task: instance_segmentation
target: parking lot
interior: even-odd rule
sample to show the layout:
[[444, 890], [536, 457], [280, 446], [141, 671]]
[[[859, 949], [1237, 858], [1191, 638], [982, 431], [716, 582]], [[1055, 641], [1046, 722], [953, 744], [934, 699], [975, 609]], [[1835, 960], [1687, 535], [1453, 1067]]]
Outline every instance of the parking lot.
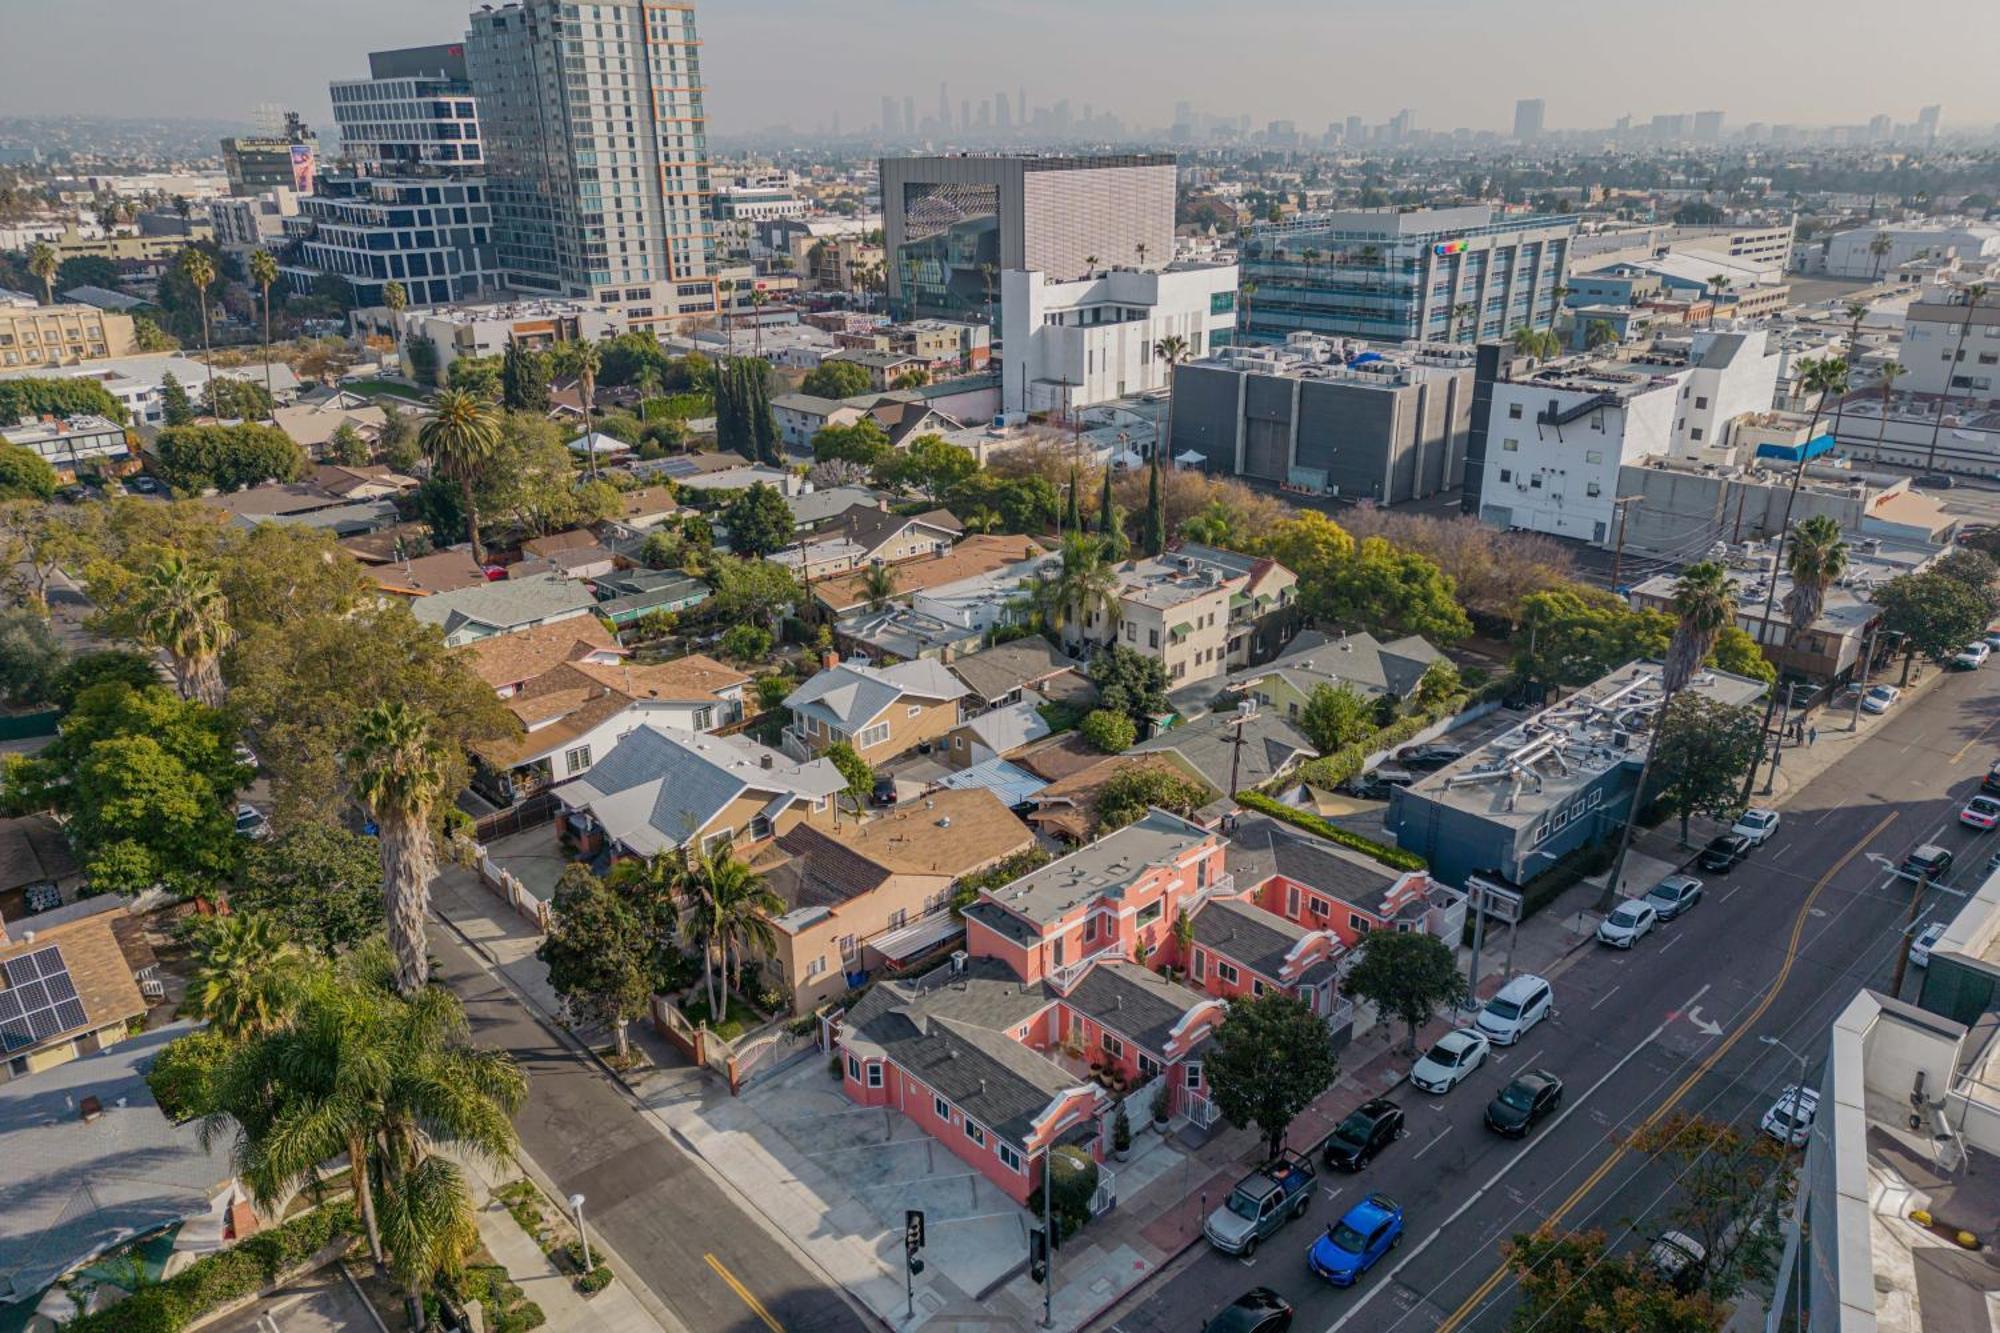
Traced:
[[348, 1333], [375, 1328], [375, 1321], [361, 1297], [334, 1266], [328, 1266], [238, 1312], [207, 1326], [214, 1333]]

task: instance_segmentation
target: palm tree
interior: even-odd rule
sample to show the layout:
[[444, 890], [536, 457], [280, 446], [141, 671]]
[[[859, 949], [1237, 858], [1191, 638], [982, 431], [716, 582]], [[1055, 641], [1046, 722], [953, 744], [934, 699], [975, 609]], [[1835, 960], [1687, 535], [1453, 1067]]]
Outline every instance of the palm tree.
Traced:
[[1477, 307], [1469, 302], [1459, 302], [1451, 306], [1449, 314], [1449, 341], [1458, 342], [1460, 327], [1465, 321], [1474, 317], [1477, 313]]
[[1786, 614], [1795, 635], [1804, 631], [1816, 621], [1824, 606], [1826, 592], [1845, 571], [1848, 561], [1848, 548], [1837, 522], [1830, 515], [1820, 514], [1805, 519], [1795, 528], [1786, 560], [1786, 568], [1793, 585], [1784, 598]]
[[[1868, 312], [1868, 306], [1862, 302], [1849, 302], [1844, 310], [1850, 321], [1849, 335], [1844, 359], [1848, 369], [1850, 383], [1859, 364], [1859, 336], [1861, 325]], [[1837, 444], [1844, 415], [1846, 388], [1844, 384], [1841, 395], [1836, 402], [1836, 411], [1832, 434]]]
[[395, 986], [406, 997], [419, 993], [428, 981], [427, 924], [429, 886], [437, 871], [429, 821], [444, 786], [444, 749], [433, 733], [431, 716], [395, 700], [377, 704], [362, 717], [346, 759], [354, 789], [376, 824], [387, 911], [387, 931], [395, 957]]
[[650, 360], [639, 366], [633, 377], [633, 385], [639, 396], [639, 414], [643, 419], [647, 402], [659, 394], [662, 387], [662, 380], [659, 370]]
[[269, 1033], [287, 1016], [293, 1002], [300, 950], [274, 918], [256, 913], [202, 917], [194, 935], [195, 972], [181, 1008], [185, 1015], [211, 1022], [218, 1031], [231, 1038], [253, 1038]]
[[561, 373], [575, 376], [580, 402], [583, 409], [589, 471], [594, 480], [598, 474], [598, 460], [595, 445], [588, 437], [594, 432], [594, 396], [597, 376], [602, 366], [602, 350], [596, 342], [580, 339], [560, 344], [555, 358]]
[[1707, 284], [1711, 307], [1708, 322], [1709, 327], [1713, 327], [1719, 296], [1733, 288], [1733, 281], [1724, 275], [1712, 275]]
[[1895, 382], [1909, 372], [1907, 367], [1898, 361], [1885, 364], [1882, 369], [1880, 387], [1883, 399], [1878, 427], [1878, 459], [1885, 447], [1887, 423], [1890, 415]]
[[1537, 330], [1524, 326], [1515, 330], [1511, 336], [1512, 347], [1516, 354], [1541, 360], [1551, 359], [1560, 353], [1561, 345], [1559, 337], [1551, 330]]
[[1966, 288], [1966, 312], [1961, 322], [1943, 393], [1939, 397], [1926, 464], [1926, 472], [1934, 470], [1943, 417], [1950, 398], [1967, 335], [1978, 303], [1989, 291], [1985, 283], [1973, 283]]
[[716, 917], [722, 928], [723, 956], [729, 970], [729, 988], [740, 993], [742, 960], [746, 950], [755, 949], [768, 958], [776, 950], [776, 934], [771, 922], [787, 910], [784, 899], [765, 885], [763, 878], [724, 847], [710, 864], [707, 892], [716, 903]]
[[37, 241], [29, 248], [27, 270], [41, 280], [44, 286], [44, 304], [54, 305], [53, 284], [60, 266], [60, 261], [54, 249], [45, 242]]
[[222, 704], [224, 689], [218, 665], [220, 655], [235, 638], [228, 622], [228, 604], [213, 570], [194, 564], [177, 551], [162, 557], [141, 583], [136, 604], [145, 640], [168, 653], [181, 696], [215, 708]]
[[1723, 566], [1714, 562], [1701, 562], [1687, 568], [1678, 579], [1671, 604], [1677, 622], [1668, 648], [1662, 685], [1669, 696], [1680, 692], [1712, 650], [1721, 631], [1733, 622], [1736, 609], [1734, 586]]
[[213, 391], [213, 367], [210, 352], [210, 325], [208, 309], [208, 289], [216, 281], [216, 270], [213, 262], [205, 252], [192, 245], [181, 252], [180, 265], [183, 274], [193, 287], [197, 296], [201, 321], [204, 361], [209, 363], [207, 371], [207, 387], [211, 413], [215, 406]]
[[[719, 1025], [723, 1021], [725, 996], [717, 988], [716, 953], [727, 946], [729, 936], [724, 914], [722, 897], [717, 888], [718, 877], [727, 878], [732, 872], [718, 870], [718, 856], [705, 850], [689, 847], [684, 850], [685, 863], [679, 882], [681, 901], [679, 924], [681, 938], [690, 947], [699, 949], [703, 963], [703, 991], [711, 1023]], [[726, 847], [721, 850], [721, 857], [733, 861]]]
[[1116, 570], [1107, 559], [1100, 538], [1073, 530], [1063, 535], [1056, 571], [1039, 574], [1029, 592], [1032, 607], [1044, 627], [1060, 635], [1067, 627], [1076, 626], [1082, 639], [1081, 631], [1100, 612], [1115, 624], [1119, 613], [1118, 582]]
[[471, 391], [446, 389], [435, 396], [433, 416], [419, 430], [419, 443], [435, 472], [459, 481], [474, 562], [484, 564], [484, 553], [480, 540], [475, 485], [480, 473], [496, 452], [499, 437], [498, 420], [491, 405]]
[[1186, 359], [1190, 352], [1190, 347], [1185, 337], [1178, 334], [1169, 334], [1157, 340], [1152, 347], [1152, 355], [1165, 363], [1167, 398], [1166, 432], [1155, 439], [1154, 450], [1156, 456], [1162, 448], [1170, 447], [1172, 438], [1174, 370], [1178, 363]]
[[1893, 250], [1893, 241], [1886, 232], [1878, 232], [1871, 240], [1868, 247], [1869, 252], [1876, 258], [1870, 281], [1878, 279], [1886, 256]]
[[1137, 259], [1137, 266], [1142, 269], [1144, 268], [1148, 246], [1146, 242], [1142, 240], [1136, 243], [1135, 248]]
[[1255, 281], [1244, 280], [1239, 282], [1239, 291], [1242, 298], [1243, 316], [1242, 325], [1245, 336], [1248, 337], [1252, 314], [1253, 299], [1259, 289], [1258, 285]]
[[1100, 260], [1096, 254], [1086, 255], [1084, 262], [1086, 266], [1086, 276], [1095, 278]]
[[761, 335], [762, 323], [761, 316], [757, 312], [771, 300], [769, 293], [761, 289], [753, 289], [748, 299], [753, 311], [753, 319], [754, 355], [761, 359]]
[[726, 345], [733, 354], [732, 321], [732, 305], [731, 296], [737, 284], [733, 280], [724, 279], [717, 282], [718, 295], [721, 302]]
[[861, 589], [865, 596], [868, 609], [875, 611], [883, 609], [895, 592], [897, 581], [896, 570], [885, 564], [876, 563], [869, 566], [862, 576]]
[[268, 251], [259, 248], [249, 256], [248, 269], [252, 282], [261, 289], [263, 306], [263, 328], [262, 349], [265, 363], [267, 396], [273, 396], [271, 363], [270, 359], [271, 289], [279, 279], [279, 271], [275, 257]]

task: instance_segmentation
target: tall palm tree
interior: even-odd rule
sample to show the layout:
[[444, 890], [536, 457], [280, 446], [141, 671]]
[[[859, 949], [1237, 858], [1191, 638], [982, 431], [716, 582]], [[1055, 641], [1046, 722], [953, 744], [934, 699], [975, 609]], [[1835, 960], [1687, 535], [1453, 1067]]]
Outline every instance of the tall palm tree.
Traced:
[[1794, 635], [1803, 632], [1816, 621], [1824, 607], [1826, 592], [1845, 571], [1848, 563], [1848, 548], [1837, 522], [1830, 515], [1820, 514], [1805, 519], [1794, 530], [1786, 561], [1786, 569], [1793, 583], [1784, 600], [1785, 610]]
[[213, 262], [205, 252], [192, 245], [181, 252], [179, 263], [182, 273], [193, 287], [197, 296], [201, 322], [204, 359], [207, 364], [207, 388], [211, 412], [215, 406], [213, 391], [213, 369], [210, 344], [210, 327], [208, 297], [209, 288], [216, 281], [216, 270]]
[[861, 589], [865, 596], [868, 609], [875, 611], [883, 609], [895, 592], [897, 581], [896, 572], [890, 565], [872, 563], [862, 576]]
[[41, 280], [44, 286], [44, 304], [53, 305], [53, 284], [60, 266], [60, 261], [54, 249], [45, 242], [37, 241], [30, 247], [27, 262], [28, 271]]
[[[716, 954], [727, 946], [728, 932], [721, 899], [716, 889], [718, 856], [705, 850], [690, 846], [684, 850], [684, 867], [679, 880], [681, 902], [678, 917], [679, 933], [685, 945], [700, 950], [703, 966], [703, 991], [711, 1023], [720, 1024], [724, 1017], [724, 993], [717, 988]], [[720, 854], [727, 857], [726, 847]]]
[[394, 700], [375, 705], [362, 717], [346, 759], [353, 788], [376, 823], [386, 902], [388, 935], [395, 957], [395, 986], [405, 997], [419, 993], [428, 981], [427, 928], [429, 889], [437, 869], [430, 825], [432, 813], [443, 792], [445, 753], [433, 732], [431, 716]]
[[1718, 297], [1733, 288], [1733, 281], [1728, 277], [1719, 274], [1711, 276], [1707, 284], [1711, 307], [1708, 320], [1708, 327], [1713, 327], [1716, 311], [1719, 304]]
[[218, 1031], [231, 1038], [253, 1038], [269, 1033], [287, 1017], [294, 1000], [300, 950], [274, 918], [258, 913], [234, 913], [202, 918], [194, 936], [195, 972], [183, 1002], [183, 1014], [211, 1022]]
[[646, 403], [660, 392], [662, 385], [661, 375], [658, 369], [650, 360], [640, 365], [633, 376], [634, 387], [639, 396], [640, 417], [644, 417]]
[[710, 861], [708, 893], [714, 899], [722, 932], [723, 955], [729, 970], [729, 988], [740, 993], [742, 961], [746, 950], [755, 949], [767, 958], [775, 954], [777, 936], [771, 922], [786, 911], [785, 900], [766, 885], [762, 877], [724, 848]]
[[1939, 397], [1926, 463], [1926, 472], [1934, 470], [1942, 423], [1966, 340], [1978, 303], [1990, 290], [1985, 283], [1973, 283], [1966, 288], [1965, 314], [1961, 322], [1943, 393]]
[[1239, 282], [1239, 292], [1242, 298], [1243, 319], [1242, 324], [1244, 335], [1248, 337], [1252, 314], [1252, 305], [1253, 299], [1259, 289], [1257, 282], [1246, 280]]
[[[602, 367], [602, 350], [597, 342], [580, 339], [560, 344], [556, 359], [561, 373], [576, 377], [580, 402], [583, 408], [586, 437], [594, 432], [594, 398], [597, 376]], [[590, 475], [594, 480], [598, 474], [597, 452], [594, 445], [587, 450]]]
[[1885, 446], [1886, 438], [1886, 428], [1891, 409], [1895, 382], [1909, 372], [1907, 367], [1898, 361], [1886, 363], [1883, 367], [1879, 386], [1882, 394], [1882, 403], [1878, 427], [1878, 459]]
[[1152, 346], [1152, 355], [1165, 363], [1167, 398], [1166, 434], [1155, 438], [1154, 454], [1171, 445], [1173, 414], [1173, 392], [1175, 367], [1189, 356], [1191, 348], [1186, 338], [1178, 334], [1169, 334], [1157, 340]]
[[475, 487], [480, 474], [497, 449], [500, 428], [493, 406], [471, 391], [447, 389], [435, 395], [433, 416], [419, 429], [419, 444], [436, 472], [459, 482], [474, 561], [484, 564], [484, 553], [480, 538]]
[[1095, 278], [1100, 260], [1096, 254], [1086, 255], [1084, 262], [1086, 266], [1086, 276]]
[[1700, 562], [1687, 568], [1677, 581], [1671, 604], [1676, 623], [1666, 656], [1663, 685], [1669, 697], [1683, 688], [1712, 650], [1722, 630], [1733, 622], [1736, 609], [1734, 587], [1724, 567], [1714, 562]]
[[[1849, 302], [1844, 309], [1850, 323], [1844, 360], [1848, 369], [1848, 378], [1851, 383], [1859, 363], [1859, 336], [1862, 323], [1870, 309], [1864, 302]], [[1847, 388], [1844, 384], [1840, 397], [1836, 401], [1836, 409], [1832, 433], [1837, 444], [1843, 420]]]
[[1879, 277], [1885, 258], [1893, 248], [1893, 241], [1886, 232], [1878, 232], [1871, 240], [1868, 247], [1869, 251], [1876, 259], [1871, 275], [1871, 281]]
[[1115, 625], [1119, 609], [1117, 571], [1107, 559], [1101, 539], [1080, 531], [1069, 531], [1062, 538], [1057, 569], [1039, 574], [1030, 590], [1030, 603], [1044, 627], [1068, 640], [1072, 637], [1062, 632], [1073, 626], [1078, 630], [1075, 640], [1082, 641], [1082, 632], [1094, 616], [1102, 613]]
[[279, 269], [275, 258], [268, 250], [258, 249], [251, 254], [248, 261], [248, 269], [252, 282], [261, 290], [263, 307], [263, 325], [262, 348], [266, 373], [267, 397], [274, 397], [270, 356], [271, 305], [270, 294], [279, 277]]
[[1136, 243], [1135, 248], [1137, 260], [1137, 267], [1144, 268], [1148, 246], [1143, 240]]
[[235, 636], [228, 622], [228, 604], [213, 570], [194, 564], [177, 551], [162, 557], [141, 583], [137, 600], [140, 623], [146, 640], [169, 655], [180, 695], [214, 708], [222, 704], [224, 689], [218, 661]]
[[761, 359], [761, 339], [762, 321], [760, 311], [771, 299], [770, 294], [762, 289], [753, 289], [748, 299], [753, 311], [753, 322], [754, 355]]

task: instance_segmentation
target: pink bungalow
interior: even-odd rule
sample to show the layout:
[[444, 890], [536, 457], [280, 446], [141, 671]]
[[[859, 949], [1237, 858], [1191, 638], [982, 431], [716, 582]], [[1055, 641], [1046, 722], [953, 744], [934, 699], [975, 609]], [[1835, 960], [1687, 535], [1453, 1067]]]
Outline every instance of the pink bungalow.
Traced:
[[1228, 860], [1235, 882], [1245, 890], [1244, 898], [1268, 912], [1310, 932], [1332, 932], [1344, 949], [1351, 950], [1373, 929], [1418, 930], [1449, 938], [1464, 920], [1463, 894], [1433, 881], [1426, 872], [1390, 869], [1368, 857], [1262, 815], [1240, 818], [1232, 836]]

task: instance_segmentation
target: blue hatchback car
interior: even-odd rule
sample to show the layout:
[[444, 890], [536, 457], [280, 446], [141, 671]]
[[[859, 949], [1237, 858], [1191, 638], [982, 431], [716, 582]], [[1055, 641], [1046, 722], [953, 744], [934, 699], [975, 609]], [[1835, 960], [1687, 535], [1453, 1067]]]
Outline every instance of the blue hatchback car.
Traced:
[[1401, 1241], [1404, 1229], [1403, 1209], [1386, 1195], [1375, 1193], [1358, 1202], [1313, 1245], [1307, 1256], [1308, 1267], [1317, 1275], [1337, 1286], [1350, 1286]]

